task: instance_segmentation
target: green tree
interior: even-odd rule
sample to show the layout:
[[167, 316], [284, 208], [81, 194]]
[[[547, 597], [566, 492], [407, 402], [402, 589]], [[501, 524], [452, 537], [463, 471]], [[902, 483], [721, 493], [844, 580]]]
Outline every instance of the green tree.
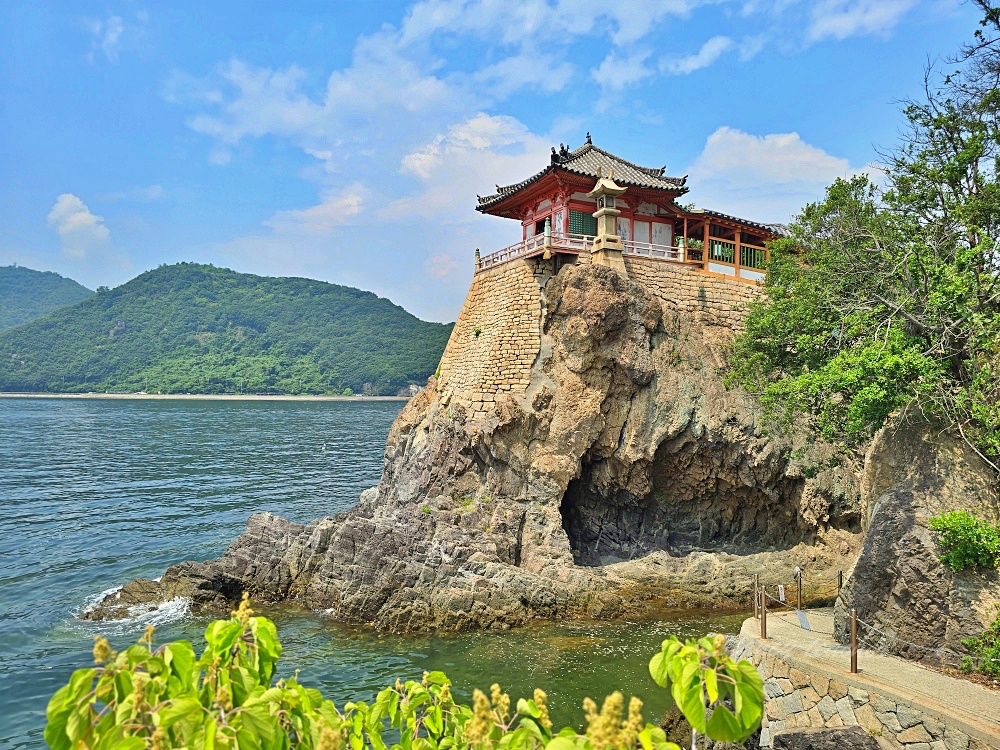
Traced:
[[791, 227], [788, 238], [774, 243], [762, 299], [752, 305], [746, 331], [734, 342], [732, 379], [759, 395], [770, 414], [786, 425], [802, 414], [829, 439], [858, 444], [878, 429], [893, 410], [912, 403], [950, 424], [997, 469], [1000, 450], [1000, 188], [997, 170], [1000, 153], [1000, 13], [986, 0], [977, 0], [985, 15], [975, 44], [961, 50], [948, 73], [927, 69], [925, 100], [905, 103], [907, 130], [898, 148], [883, 155], [883, 175], [876, 184], [864, 176], [834, 183], [823, 201], [806, 206]]
[[[454, 701], [447, 676], [440, 672], [425, 673], [422, 681], [397, 682], [378, 693], [373, 702], [346, 703], [340, 710], [317, 690], [304, 687], [296, 676], [275, 680], [281, 648], [273, 622], [254, 615], [245, 598], [231, 619], [212, 622], [205, 631], [206, 647], [199, 658], [187, 640], [153, 647], [154, 628], [148, 626], [142, 639], [119, 654], [100, 636], [94, 646], [95, 667], [77, 670], [49, 701], [45, 738], [52, 750], [172, 748], [249, 750], [295, 748], [329, 750], [467, 750], [679, 750], [660, 728], [642, 722], [642, 702], [633, 697], [626, 708], [621, 692], [607, 696], [600, 711], [590, 698], [584, 702], [586, 728], [582, 733], [570, 727], [554, 732], [543, 690], [515, 703], [494, 683], [490, 696], [476, 689], [471, 707]], [[736, 663], [722, 651], [722, 638], [681, 642], [669, 638], [649, 666], [658, 684], [667, 686], [690, 723], [717, 740], [743, 741], [760, 725], [764, 683], [749, 662]], [[733, 711], [722, 705], [729, 698]]]

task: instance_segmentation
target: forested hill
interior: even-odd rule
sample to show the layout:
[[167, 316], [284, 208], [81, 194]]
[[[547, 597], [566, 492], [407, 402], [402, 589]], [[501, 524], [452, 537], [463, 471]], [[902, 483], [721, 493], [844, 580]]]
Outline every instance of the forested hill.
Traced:
[[0, 266], [0, 330], [24, 323], [47, 314], [61, 307], [74, 304], [95, 293], [76, 282], [52, 272], [42, 272], [12, 265], [13, 266]]
[[423, 384], [436, 368], [452, 326], [422, 321], [390, 302], [369, 292], [309, 279], [259, 277], [205, 265], [183, 263], [154, 269], [113, 290], [100, 289], [89, 299], [26, 324], [0, 332], [0, 391], [98, 392], [105, 391], [145, 391], [151, 393], [340, 393], [347, 389], [360, 393], [394, 394], [411, 383]]

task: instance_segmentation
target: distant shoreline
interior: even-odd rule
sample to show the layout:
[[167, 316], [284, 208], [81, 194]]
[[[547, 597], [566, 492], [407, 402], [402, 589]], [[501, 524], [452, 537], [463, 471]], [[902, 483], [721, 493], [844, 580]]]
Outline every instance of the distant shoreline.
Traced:
[[298, 395], [201, 394], [90, 393], [45, 393], [23, 392], [0, 392], [0, 398], [17, 399], [99, 399], [122, 400], [216, 400], [239, 401], [376, 401], [409, 401], [409, 396], [386, 396]]

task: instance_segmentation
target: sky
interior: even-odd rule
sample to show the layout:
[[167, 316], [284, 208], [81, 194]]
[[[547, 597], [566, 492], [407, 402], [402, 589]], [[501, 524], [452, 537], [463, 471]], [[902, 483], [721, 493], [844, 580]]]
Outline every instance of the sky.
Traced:
[[899, 101], [920, 95], [925, 65], [953, 54], [978, 26], [972, 6], [957, 0], [427, 0], [412, 2], [289, 0], [274, 1], [2, 0], [0, 15], [0, 263], [58, 272], [89, 287], [116, 286], [158, 265], [191, 260], [263, 275], [303, 276], [371, 290], [427, 320], [455, 320], [472, 277], [474, 249], [490, 252], [520, 239], [519, 223], [476, 213], [476, 198], [545, 168], [551, 146], [579, 147], [589, 131], [597, 145], [635, 163], [689, 176], [686, 202], [761, 222], [786, 222], [835, 179], [871, 169], [881, 150], [896, 144], [903, 125]]

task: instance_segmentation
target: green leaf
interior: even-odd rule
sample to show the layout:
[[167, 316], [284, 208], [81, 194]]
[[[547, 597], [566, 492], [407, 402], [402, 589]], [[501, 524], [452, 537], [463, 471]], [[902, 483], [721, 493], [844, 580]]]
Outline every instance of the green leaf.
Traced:
[[554, 738], [545, 746], [545, 750], [577, 750], [578, 744], [575, 738], [575, 732], [573, 732], [574, 737], [563, 736], [561, 731], [560, 735]]
[[745, 727], [727, 707], [721, 706], [716, 706], [708, 720], [705, 733], [714, 740], [723, 742], [742, 743], [756, 730], [757, 725]]
[[709, 668], [704, 671], [705, 688], [708, 696], [709, 705], [714, 704], [718, 699], [718, 687], [716, 671], [713, 669]]

